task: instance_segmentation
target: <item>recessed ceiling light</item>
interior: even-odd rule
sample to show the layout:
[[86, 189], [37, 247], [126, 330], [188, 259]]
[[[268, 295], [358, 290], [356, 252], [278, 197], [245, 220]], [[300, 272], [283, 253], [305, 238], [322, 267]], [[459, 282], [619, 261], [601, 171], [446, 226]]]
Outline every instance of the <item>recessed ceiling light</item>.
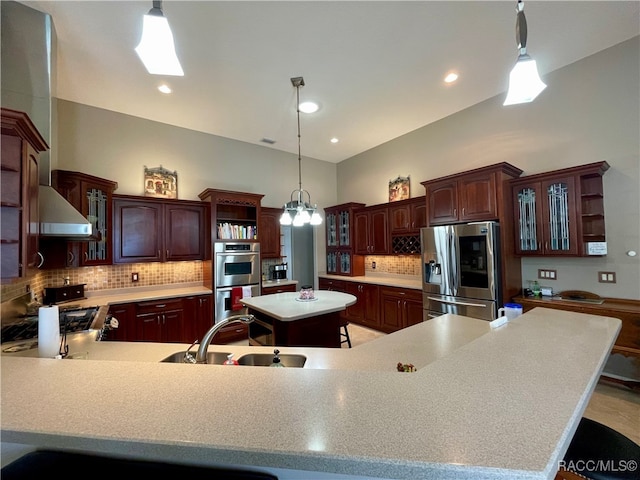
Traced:
[[306, 102], [300, 103], [299, 108], [301, 112], [306, 113], [312, 113], [316, 112], [319, 108], [319, 105], [313, 102], [308, 101]]
[[172, 89], [167, 85], [165, 84], [161, 84], [163, 85], [158, 86], [158, 90], [163, 93], [166, 94], [172, 93]]
[[458, 78], [458, 74], [454, 72], [451, 72], [447, 74], [447, 75], [444, 79], [445, 82], [447, 83], [451, 83], [455, 82]]
[[334, 137], [330, 139], [330, 142], [335, 144], [336, 143], [340, 142], [339, 141], [339, 139], [335, 137]]

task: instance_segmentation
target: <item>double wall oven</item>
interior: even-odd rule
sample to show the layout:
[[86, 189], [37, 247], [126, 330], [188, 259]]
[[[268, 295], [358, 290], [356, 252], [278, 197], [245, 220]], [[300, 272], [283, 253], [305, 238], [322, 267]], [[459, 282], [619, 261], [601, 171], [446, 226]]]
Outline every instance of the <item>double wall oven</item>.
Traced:
[[238, 304], [233, 299], [240, 293], [244, 296], [259, 296], [261, 292], [260, 280], [261, 276], [260, 244], [256, 242], [215, 242], [214, 247], [214, 285], [215, 307], [215, 323], [234, 315], [246, 314], [248, 310], [244, 307], [238, 308]]

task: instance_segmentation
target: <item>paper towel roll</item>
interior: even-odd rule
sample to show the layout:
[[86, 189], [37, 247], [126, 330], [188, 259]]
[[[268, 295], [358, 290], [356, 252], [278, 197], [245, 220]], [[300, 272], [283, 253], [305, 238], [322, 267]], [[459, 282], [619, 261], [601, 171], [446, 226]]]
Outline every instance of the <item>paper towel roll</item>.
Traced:
[[38, 349], [39, 357], [53, 358], [59, 354], [60, 344], [59, 310], [57, 305], [56, 306], [40, 307], [38, 314]]

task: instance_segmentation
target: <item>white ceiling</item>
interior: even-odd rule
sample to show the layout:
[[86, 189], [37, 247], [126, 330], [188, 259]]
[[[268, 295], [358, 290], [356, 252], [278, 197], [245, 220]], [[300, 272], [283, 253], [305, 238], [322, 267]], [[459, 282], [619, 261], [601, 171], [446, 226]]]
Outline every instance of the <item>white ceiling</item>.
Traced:
[[[59, 98], [297, 154], [295, 91], [289, 78], [303, 75], [306, 85], [300, 90], [301, 101], [314, 100], [322, 106], [317, 114], [301, 114], [302, 155], [336, 163], [489, 98], [506, 93], [509, 72], [517, 56], [515, 33], [516, 1], [252, 1], [163, 1], [163, 9], [172, 29], [185, 77], [160, 77], [147, 74], [134, 51], [140, 37], [143, 16], [152, 7], [152, 1], [24, 1], [28, 6], [51, 13], [57, 34], [57, 85], [53, 95]], [[524, 6], [529, 28], [528, 52], [537, 62], [544, 81], [545, 74], [639, 34], [639, 1], [557, 1], [527, 0]], [[445, 86], [442, 79], [449, 70], [456, 70], [461, 77], [455, 85]], [[174, 89], [170, 96], [159, 93], [156, 87], [164, 81]], [[272, 147], [260, 141], [263, 137], [277, 141]], [[336, 145], [328, 142], [334, 135], [341, 140]]]

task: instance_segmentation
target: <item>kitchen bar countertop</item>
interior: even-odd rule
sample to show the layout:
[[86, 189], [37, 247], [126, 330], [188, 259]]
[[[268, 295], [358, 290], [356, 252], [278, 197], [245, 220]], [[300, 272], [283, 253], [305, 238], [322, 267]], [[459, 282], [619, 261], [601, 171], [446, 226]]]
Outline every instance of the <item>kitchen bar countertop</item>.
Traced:
[[355, 296], [340, 292], [324, 290], [314, 291], [314, 300], [299, 300], [300, 292], [286, 292], [270, 295], [246, 298], [241, 299], [240, 302], [251, 309], [258, 311], [278, 320], [288, 322], [322, 315], [330, 313], [342, 311], [348, 306], [355, 304], [357, 299]]
[[[488, 322], [449, 314], [419, 324], [351, 349], [281, 348], [281, 353], [303, 353], [308, 359], [304, 369], [159, 363], [167, 355], [185, 349], [186, 345], [113, 342], [93, 342], [88, 346], [89, 360], [61, 360], [29, 358], [16, 354], [2, 355], [2, 441], [13, 443], [190, 464], [247, 466], [274, 473], [281, 479], [340, 479], [369, 477], [392, 479], [532, 479], [553, 479], [556, 471], [594, 389], [621, 325], [619, 319], [537, 308], [497, 329], [490, 329]], [[268, 347], [212, 345], [210, 351], [242, 353], [269, 351]], [[399, 373], [394, 369], [398, 362], [415, 364], [417, 373]]]
[[365, 283], [390, 286], [395, 287], [422, 290], [422, 284], [420, 276], [386, 274], [371, 274], [363, 276], [352, 276], [336, 275], [321, 273], [318, 277], [323, 278], [352, 282]]

